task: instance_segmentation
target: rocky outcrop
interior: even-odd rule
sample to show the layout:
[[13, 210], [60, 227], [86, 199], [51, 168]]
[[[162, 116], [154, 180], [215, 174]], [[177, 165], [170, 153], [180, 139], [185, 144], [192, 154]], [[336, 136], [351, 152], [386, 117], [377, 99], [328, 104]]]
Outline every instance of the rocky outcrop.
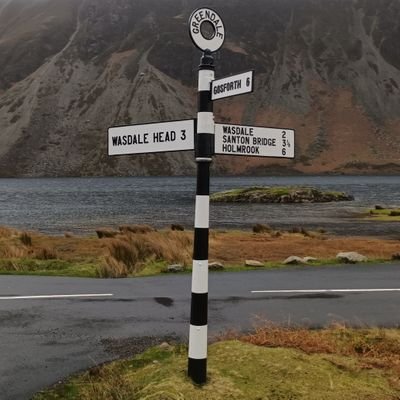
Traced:
[[208, 269], [211, 271], [221, 271], [225, 269], [225, 268], [223, 264], [219, 262], [210, 262], [208, 265]]
[[304, 259], [300, 257], [296, 256], [289, 256], [289, 257], [285, 259], [282, 263], [285, 265], [293, 265], [304, 264], [306, 263]]
[[245, 260], [245, 266], [250, 267], [263, 267], [264, 265], [263, 263], [257, 260]]
[[337, 258], [340, 262], [349, 263], [365, 262], [369, 259], [367, 257], [356, 252], [341, 252], [336, 255], [336, 260]]
[[342, 192], [333, 192], [323, 191], [313, 188], [285, 187], [250, 187], [252, 188], [236, 189], [223, 192], [219, 192], [212, 195], [210, 199], [214, 202], [229, 202], [252, 203], [314, 203], [340, 201], [349, 201], [354, 200], [354, 197]]

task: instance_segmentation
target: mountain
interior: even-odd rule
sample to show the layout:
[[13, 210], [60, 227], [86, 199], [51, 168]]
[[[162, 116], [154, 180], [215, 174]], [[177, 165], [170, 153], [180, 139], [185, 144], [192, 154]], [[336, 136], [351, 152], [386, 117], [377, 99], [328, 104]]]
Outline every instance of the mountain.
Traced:
[[[205, 4], [197, 0], [0, 0], [0, 176], [144, 175], [149, 174], [194, 174], [195, 168], [192, 152], [107, 157], [107, 128], [116, 125], [195, 117], [197, 68], [201, 54], [189, 39], [187, 22], [191, 11]], [[250, 2], [210, 0], [207, 5], [213, 7], [224, 19], [227, 35], [223, 48], [215, 56], [217, 78], [251, 69], [255, 69], [255, 89], [253, 94], [216, 101], [214, 107], [217, 121], [296, 129], [296, 159], [290, 160], [221, 156], [215, 157], [213, 165], [215, 174], [354, 173], [400, 173], [400, 1], [393, 0], [254, 0]]]

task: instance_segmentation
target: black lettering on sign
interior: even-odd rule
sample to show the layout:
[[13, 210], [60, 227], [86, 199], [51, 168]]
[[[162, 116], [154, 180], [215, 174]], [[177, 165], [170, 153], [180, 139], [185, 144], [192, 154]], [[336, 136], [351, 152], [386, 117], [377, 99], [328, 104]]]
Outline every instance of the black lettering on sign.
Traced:
[[185, 140], [186, 138], [186, 130], [181, 130], [181, 138], [180, 136], [181, 140]]
[[166, 131], [165, 133], [165, 137], [164, 141], [167, 142], [175, 141], [176, 139], [176, 132], [174, 131], [169, 131], [171, 132]]
[[254, 128], [250, 127], [238, 126], [228, 126], [224, 125], [223, 128], [223, 133], [227, 134], [238, 135], [253, 136]]
[[253, 139], [253, 143], [254, 145], [276, 147], [276, 138], [264, 138], [256, 137], [254, 138]]
[[[235, 144], [223, 144], [222, 149], [223, 153], [237, 153], [247, 155], [247, 154], [252, 155], [258, 155], [260, 154], [259, 147], [257, 146], [248, 146], [239, 144], [233, 145]], [[247, 139], [249, 138], [245, 138], [243, 139]]]
[[163, 131], [161, 132], [154, 132], [153, 135], [153, 142], [162, 143], [164, 142], [164, 133]]
[[143, 136], [140, 134], [133, 135], [113, 136], [112, 139], [113, 146], [138, 145], [136, 144], [148, 144], [148, 133], [143, 134]]
[[215, 13], [211, 12], [211, 10], [207, 10], [205, 11], [206, 17], [206, 19], [213, 21], [215, 20]]
[[192, 31], [194, 34], [198, 34], [200, 32], [199, 28], [199, 24], [195, 21], [193, 21], [192, 24]]

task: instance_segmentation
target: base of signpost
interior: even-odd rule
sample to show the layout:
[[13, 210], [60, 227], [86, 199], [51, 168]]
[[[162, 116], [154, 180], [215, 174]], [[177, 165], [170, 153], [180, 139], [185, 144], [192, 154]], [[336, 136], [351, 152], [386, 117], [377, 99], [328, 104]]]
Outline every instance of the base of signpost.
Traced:
[[193, 359], [189, 358], [188, 363], [188, 375], [192, 380], [195, 384], [201, 385], [205, 383], [206, 383], [207, 377], [207, 359], [197, 360], [199, 359]]

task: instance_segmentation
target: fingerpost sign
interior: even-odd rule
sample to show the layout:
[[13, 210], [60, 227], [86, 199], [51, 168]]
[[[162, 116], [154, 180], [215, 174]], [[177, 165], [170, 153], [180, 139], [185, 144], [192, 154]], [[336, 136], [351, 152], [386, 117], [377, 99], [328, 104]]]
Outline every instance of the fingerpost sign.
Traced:
[[189, 33], [194, 45], [203, 52], [198, 72], [198, 106], [197, 119], [171, 121], [112, 127], [108, 129], [108, 155], [113, 156], [121, 155], [194, 150], [197, 167], [197, 179], [195, 205], [194, 237], [188, 360], [188, 374], [196, 384], [205, 384], [207, 377], [208, 283], [209, 210], [210, 178], [210, 168], [213, 154], [229, 155], [290, 158], [294, 158], [294, 130], [290, 129], [214, 123], [213, 101], [252, 92], [254, 88], [254, 71], [249, 71], [215, 80], [213, 53], [221, 48], [225, 40], [225, 26], [222, 19], [217, 12], [204, 6], [193, 11], [188, 21]]

